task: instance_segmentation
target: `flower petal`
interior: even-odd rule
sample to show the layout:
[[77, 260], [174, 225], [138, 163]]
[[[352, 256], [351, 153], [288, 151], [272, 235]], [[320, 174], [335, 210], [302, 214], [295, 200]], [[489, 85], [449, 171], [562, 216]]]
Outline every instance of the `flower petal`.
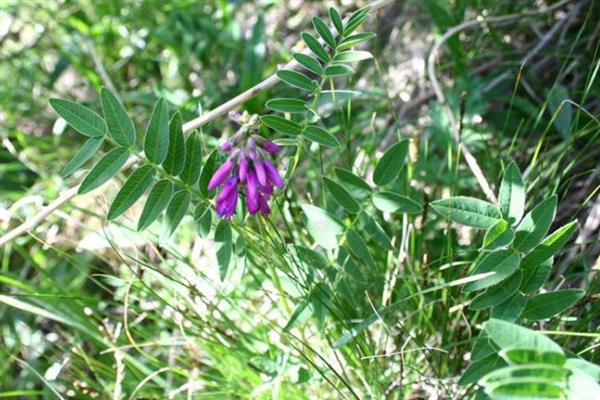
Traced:
[[207, 185], [208, 190], [212, 190], [220, 185], [224, 182], [231, 171], [234, 165], [232, 161], [228, 159], [225, 163], [224, 163], [218, 168], [209, 182], [208, 187]]

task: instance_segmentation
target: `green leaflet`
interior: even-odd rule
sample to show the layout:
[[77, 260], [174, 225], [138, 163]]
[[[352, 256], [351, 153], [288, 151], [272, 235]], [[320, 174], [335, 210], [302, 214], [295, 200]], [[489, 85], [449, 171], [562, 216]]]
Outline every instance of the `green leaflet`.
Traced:
[[342, 64], [334, 64], [325, 68], [323, 75], [323, 76], [327, 77], [331, 77], [346, 76], [354, 73], [354, 71], [350, 66]]
[[261, 117], [262, 122], [270, 128], [282, 133], [292, 135], [297, 135], [302, 133], [302, 127], [298, 124], [292, 121], [286, 119], [280, 116], [274, 115], [267, 115]]
[[539, 294], [528, 299], [525, 309], [523, 313], [523, 317], [530, 320], [541, 320], [549, 318], [564, 311], [581, 299], [585, 294], [585, 290], [573, 289], [567, 289], [565, 290], [561, 290]]
[[302, 100], [290, 98], [275, 98], [277, 99], [272, 99], [266, 102], [265, 106], [271, 110], [284, 113], [303, 113], [308, 111], [308, 106], [306, 102]]
[[183, 218], [186, 214], [190, 203], [190, 193], [185, 190], [179, 190], [174, 194], [169, 203], [166, 211], [165, 228], [164, 234], [168, 237], [172, 235], [180, 223]]
[[457, 223], [464, 225], [486, 230], [491, 228], [502, 216], [499, 210], [494, 205], [478, 199], [469, 197], [458, 196], [434, 201], [430, 204], [435, 211], [443, 217]]
[[306, 127], [302, 133], [304, 137], [311, 141], [327, 147], [338, 147], [340, 144], [337, 138], [324, 129], [319, 127], [315, 125], [310, 125]]
[[129, 149], [125, 147], [118, 147], [108, 152], [90, 171], [83, 181], [78, 190], [78, 194], [83, 194], [91, 191], [97, 188], [103, 184], [116, 174], [123, 166], [127, 161], [129, 157]]
[[343, 232], [344, 226], [342, 222], [336, 217], [323, 209], [311, 205], [305, 204], [301, 206], [307, 218], [307, 227], [314, 240], [324, 248], [329, 249], [337, 248], [337, 236]]
[[373, 174], [373, 180], [377, 186], [383, 186], [389, 183], [397, 177], [405, 162], [408, 151], [409, 141], [404, 139], [395, 144], [386, 151], [378, 162]]
[[372, 193], [372, 189], [367, 182], [350, 171], [340, 168], [335, 168], [335, 173], [337, 177], [340, 181], [346, 188], [351, 194], [354, 198], [361, 200], [368, 198]]
[[291, 70], [279, 70], [276, 74], [282, 81], [293, 87], [306, 90], [311, 91], [318, 89], [317, 83], [305, 75], [297, 71]]
[[111, 136], [119, 145], [127, 147], [132, 146], [135, 142], [135, 128], [132, 120], [123, 106], [116, 96], [106, 88], [101, 88], [101, 103], [108, 130]]
[[345, 51], [339, 53], [334, 56], [333, 61], [335, 63], [339, 63], [348, 62], [346, 63], [354, 62], [358, 62], [372, 58], [374, 57], [370, 52], [366, 51]]
[[323, 180], [327, 189], [331, 194], [335, 201], [341, 206], [349, 212], [353, 213], [357, 213], [360, 209], [360, 205], [345, 188], [336, 182], [324, 176]]
[[520, 171], [514, 162], [511, 162], [506, 169], [503, 178], [499, 192], [499, 208], [503, 216], [511, 225], [519, 222], [523, 216], [525, 204], [525, 189], [523, 180]]
[[343, 35], [344, 31], [344, 27], [343, 24], [342, 19], [339, 13], [335, 8], [331, 7], [330, 9], [329, 7], [329, 16], [332, 23], [339, 34], [339, 35]]
[[420, 204], [408, 197], [391, 192], [383, 192], [379, 193], [375, 193], [372, 198], [373, 203], [377, 209], [386, 212], [397, 212], [409, 214], [418, 214], [422, 212], [422, 208]]
[[162, 165], [167, 173], [172, 176], [176, 176], [180, 174], [184, 167], [186, 160], [186, 152], [183, 132], [182, 129], [182, 119], [178, 111], [172, 117], [169, 124], [169, 143], [166, 157]]
[[61, 177], [67, 177], [73, 173], [81, 167], [90, 159], [94, 156], [102, 144], [104, 139], [101, 137], [92, 137], [87, 140], [81, 148], [79, 152], [67, 163], [61, 172]]
[[548, 231], [554, 219], [557, 205], [557, 196], [553, 195], [540, 203], [531, 211], [526, 215], [517, 227], [515, 232], [514, 247], [519, 251], [524, 252], [528, 252], [540, 243]]
[[155, 164], [161, 164], [166, 158], [169, 145], [169, 125], [167, 104], [163, 98], [159, 99], [155, 105], [147, 127], [144, 145], [144, 151], [146, 156], [149, 161]]
[[172, 185], [170, 181], [165, 179], [159, 181], [154, 185], [149, 194], [142, 212], [138, 221], [137, 231], [142, 231], [149, 227], [160, 215], [167, 206], [171, 198], [172, 192]]
[[532, 273], [533, 269], [547, 260], [557, 253], [566, 243], [577, 229], [577, 221], [572, 221], [572, 222], [558, 229], [546, 238], [528, 254], [523, 259], [522, 266], [526, 279], [529, 273]]
[[200, 176], [201, 170], [202, 150], [199, 131], [194, 131], [189, 136], [186, 141], [185, 151], [186, 155], [183, 169], [180, 175], [182, 181], [192, 186], [196, 185]]
[[49, 100], [49, 102], [53, 109], [71, 126], [81, 134], [91, 137], [103, 137], [106, 131], [106, 126], [104, 120], [97, 114], [88, 108], [76, 103], [66, 100], [53, 98]]
[[464, 292], [469, 292], [484, 289], [497, 284], [509, 277], [519, 267], [520, 259], [519, 255], [514, 253], [509, 250], [497, 250], [486, 255], [468, 275], [471, 276], [488, 273], [492, 273], [492, 274], [483, 278], [466, 284], [464, 288]]
[[311, 34], [307, 32], [303, 32], [301, 35], [302, 39], [310, 50], [322, 61], [326, 63], [330, 60], [330, 58], [327, 52], [321, 43]]
[[143, 165], [133, 172], [124, 184], [113, 200], [107, 216], [107, 220], [112, 220], [124, 213], [140, 198], [153, 182], [156, 171], [151, 165]]
[[336, 42], [333, 34], [327, 25], [323, 20], [318, 17], [314, 17], [312, 21], [313, 25], [315, 29], [319, 34], [319, 35], [325, 42], [330, 48], [335, 49], [336, 47]]

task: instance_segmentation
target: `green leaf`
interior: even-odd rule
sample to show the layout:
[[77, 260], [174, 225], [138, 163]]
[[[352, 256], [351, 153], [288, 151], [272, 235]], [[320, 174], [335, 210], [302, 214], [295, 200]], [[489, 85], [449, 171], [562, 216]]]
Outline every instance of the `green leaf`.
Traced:
[[467, 283], [464, 287], [464, 292], [469, 292], [484, 289], [497, 284], [508, 278], [519, 267], [520, 259], [519, 255], [509, 250], [497, 250], [486, 255], [469, 274], [471, 276], [492, 272], [494, 273], [476, 281]]
[[336, 217], [323, 209], [307, 204], [301, 206], [307, 218], [307, 227], [309, 232], [317, 243], [326, 249], [333, 249], [337, 248], [337, 235], [340, 235], [344, 229], [344, 224]]
[[201, 171], [202, 149], [199, 131], [193, 131], [186, 140], [186, 154], [184, 167], [180, 175], [182, 181], [192, 186], [196, 185], [200, 176]]
[[305, 75], [297, 71], [291, 70], [280, 70], [276, 72], [278, 78], [289, 85], [296, 88], [307, 90], [312, 92], [318, 88], [317, 83]]
[[550, 258], [535, 268], [532, 272], [528, 270], [527, 276], [524, 278], [520, 288], [522, 292], [526, 294], [530, 294], [535, 292], [541, 288], [547, 280], [550, 274], [553, 264], [553, 258]]
[[479, 381], [479, 384], [484, 387], [484, 391], [494, 400], [547, 400], [553, 399], [560, 400], [565, 399], [563, 391], [566, 376], [564, 372], [561, 368], [551, 365], [534, 365], [512, 366], [502, 368], [489, 373]]
[[190, 193], [185, 190], [178, 190], [172, 197], [169, 203], [166, 211], [165, 228], [165, 234], [167, 237], [172, 235], [180, 223], [183, 218], [186, 214], [190, 203]]
[[335, 49], [336, 47], [336, 42], [333, 34], [327, 25], [323, 20], [318, 17], [314, 17], [312, 21], [314, 27], [320, 36], [330, 48]]
[[294, 246], [298, 254], [299, 259], [303, 262], [307, 262], [309, 266], [319, 269], [326, 269], [329, 265], [329, 263], [325, 257], [320, 253], [315, 250], [302, 246], [298, 246]]
[[549, 109], [553, 117], [556, 116], [553, 122], [555, 129], [566, 139], [571, 131], [572, 125], [573, 105], [564, 101], [569, 99], [568, 89], [564, 85], [557, 84], [548, 94], [547, 100]]
[[475, 297], [469, 307], [471, 309], [476, 310], [489, 308], [502, 303], [507, 300], [518, 290], [522, 280], [522, 273], [519, 271], [513, 274], [504, 282], [500, 285], [496, 285], [489, 288], [484, 292]]
[[354, 73], [354, 71], [350, 66], [342, 64], [334, 64], [325, 68], [324, 74], [322, 74], [326, 77], [333, 77], [350, 75], [350, 74]]
[[520, 316], [525, 308], [526, 300], [524, 296], [521, 293], [517, 292], [510, 298], [504, 302], [496, 306], [492, 309], [491, 316], [493, 318], [500, 319], [505, 321], [512, 322], [516, 321]]
[[550, 318], [555, 315], [564, 311], [581, 299], [585, 294], [585, 290], [573, 289], [568, 289], [540, 294], [532, 297], [528, 299], [525, 309], [523, 313], [523, 317], [530, 320], [541, 320]]
[[374, 57], [370, 52], [366, 51], [345, 51], [336, 54], [333, 59], [333, 63], [350, 62], [358, 62], [372, 58]]
[[330, 60], [330, 58], [327, 52], [321, 43], [311, 34], [307, 32], [303, 32], [301, 35], [302, 39], [310, 50], [321, 60], [326, 63]]
[[302, 127], [298, 124], [292, 121], [286, 119], [280, 116], [274, 115], [267, 115], [261, 117], [262, 122], [270, 128], [282, 133], [286, 134], [295, 135], [302, 133]]
[[147, 127], [144, 148], [145, 155], [149, 161], [155, 164], [161, 164], [166, 159], [169, 146], [169, 121], [167, 104], [164, 99], [160, 98], [155, 105]]
[[132, 120], [123, 106], [116, 96], [106, 88], [101, 88], [101, 103], [108, 130], [111, 136], [119, 145], [127, 147], [132, 146], [135, 142], [135, 128]]
[[504, 247], [510, 244], [514, 238], [515, 235], [509, 224], [507, 220], [499, 220], [486, 232], [483, 243], [483, 247], [488, 250], [495, 250], [499, 248]]
[[153, 182], [156, 171], [151, 165], [143, 165], [134, 171], [127, 180], [115, 197], [108, 212], [107, 219], [112, 220], [118, 217], [126, 211], [140, 198]]
[[166, 158], [162, 164], [165, 171], [172, 176], [176, 176], [180, 174], [184, 167], [186, 157], [184, 137], [182, 129], [182, 119], [180, 114], [177, 111], [172, 117], [169, 124], [169, 144]]
[[559, 366], [559, 367], [564, 365], [566, 360], [564, 354], [553, 352], [540, 352], [530, 349], [525, 349], [513, 348], [511, 349], [504, 349], [500, 351], [500, 356], [508, 363], [512, 365], [541, 364], [549, 364]]
[[210, 233], [212, 221], [212, 213], [209, 207], [204, 204], [199, 204], [196, 208], [194, 212], [194, 219], [197, 225], [198, 233], [203, 237], [207, 237]]
[[370, 267], [375, 268], [375, 263], [369, 250], [368, 246], [362, 237], [355, 230], [349, 229], [346, 236], [349, 251], [357, 257], [365, 261]]
[[351, 48], [360, 43], [371, 39], [377, 36], [374, 32], [363, 32], [354, 35], [348, 36], [343, 39], [338, 46], [338, 51], [342, 51]]
[[167, 206], [171, 197], [173, 191], [171, 182], [164, 178], [156, 183], [151, 190], [147, 198], [142, 212], [138, 221], [137, 231], [142, 231], [149, 227], [160, 215]]
[[389, 183], [395, 179], [404, 165], [406, 157], [408, 153], [409, 143], [408, 139], [404, 139], [395, 144], [386, 151], [378, 162], [373, 174], [373, 180], [377, 186], [383, 186]]
[[129, 149], [125, 147], [118, 147], [108, 152], [92, 169], [85, 178], [79, 188], [77, 193], [82, 194], [87, 193], [99, 187], [115, 175], [123, 166], [127, 161], [129, 157]]
[[208, 184], [210, 180], [215, 172], [217, 168], [217, 162], [219, 155], [218, 150], [213, 150], [208, 157], [202, 169], [199, 182], [199, 189], [202, 194], [207, 198], [211, 198], [215, 195], [215, 191], [208, 191]]
[[511, 162], [508, 166], [504, 174], [499, 193], [499, 208], [504, 218], [508, 220], [511, 225], [515, 224], [520, 221], [524, 213], [525, 201], [525, 189], [522, 176], [518, 168], [514, 162]]
[[350, 193], [354, 197], [360, 200], [368, 198], [372, 193], [372, 189], [367, 182], [353, 173], [347, 170], [340, 168], [335, 168], [334, 170], [337, 177]]
[[443, 217], [457, 223], [468, 226], [480, 229], [489, 229], [500, 220], [502, 216], [499, 210], [494, 205], [479, 199], [468, 197], [458, 196], [434, 201], [430, 204], [435, 211]]
[[523, 349], [529, 349], [541, 352], [552, 352], [562, 354], [564, 353], [561, 347], [553, 341], [545, 336], [530, 329], [522, 327], [518, 325], [497, 319], [491, 319], [484, 323], [484, 329], [488, 337], [502, 349], [516, 348]]
[[277, 99], [272, 99], [266, 102], [266, 107], [274, 111], [285, 113], [302, 113], [308, 111], [308, 106], [306, 102], [298, 99], [288, 98], [275, 98]]
[[222, 244], [217, 251], [217, 261], [219, 265], [220, 279], [223, 281], [225, 278], [230, 264], [233, 247], [232, 240], [232, 233], [230, 225], [227, 221], [221, 220], [217, 226], [215, 231], [215, 235], [214, 240]]
[[327, 147], [338, 147], [340, 144], [336, 137], [331, 134], [324, 129], [315, 125], [308, 125], [304, 130], [302, 135], [311, 141]]
[[323, 74], [324, 70], [319, 61], [312, 57], [308, 55], [301, 53], [294, 53], [293, 57], [297, 62], [309, 71], [314, 73], [319, 76]]
[[336, 182], [324, 176], [323, 180], [328, 191], [329, 191], [336, 202], [350, 213], [356, 213], [360, 211], [360, 205], [345, 188]]
[[530, 212], [528, 212], [516, 229], [514, 244], [514, 248], [519, 251], [527, 253], [536, 246], [537, 246], [547, 233], [554, 219], [557, 205], [557, 198], [555, 194], [540, 203]]
[[76, 155], [67, 163], [61, 172], [61, 177], [67, 177], [73, 173], [81, 167], [90, 159], [94, 156], [102, 144], [104, 139], [101, 137], [96, 138], [92, 137], [87, 140]]
[[471, 385], [475, 383], [488, 373], [502, 367], [507, 365], [505, 361], [496, 354], [492, 354], [487, 357], [470, 363], [463, 373], [458, 383], [461, 386]]
[[528, 274], [533, 273], [535, 267], [536, 267], [556, 254], [567, 242], [577, 229], [577, 221], [572, 221], [572, 222], [558, 229], [546, 238], [528, 254], [523, 258], [522, 267], [525, 274], [525, 278], [528, 278]]
[[392, 247], [391, 241], [386, 233], [376, 220], [371, 216], [363, 212], [364, 229], [375, 243], [382, 248], [386, 250], [393, 250], [393, 245]]
[[53, 98], [49, 100], [49, 102], [53, 109], [71, 126], [81, 134], [91, 137], [103, 137], [106, 131], [106, 126], [104, 120], [97, 114], [88, 108], [73, 102], [66, 100]]
[[405, 196], [390, 192], [381, 192], [373, 195], [372, 200], [376, 208], [385, 212], [397, 212], [409, 214], [418, 214], [422, 212], [422, 208], [419, 203], [406, 196]]
[[578, 370], [584, 373], [589, 376], [594, 380], [600, 382], [600, 366], [594, 364], [582, 359], [576, 358], [568, 358], [565, 363], [565, 367], [572, 371]]
[[355, 12], [349, 19], [344, 29], [344, 36], [348, 36], [353, 32], [361, 25], [365, 22], [368, 17], [369, 9], [365, 8]]
[[335, 8], [331, 7], [330, 9], [329, 7], [329, 16], [332, 23], [339, 34], [339, 35], [343, 35], [344, 28], [343, 24], [342, 19], [339, 13]]

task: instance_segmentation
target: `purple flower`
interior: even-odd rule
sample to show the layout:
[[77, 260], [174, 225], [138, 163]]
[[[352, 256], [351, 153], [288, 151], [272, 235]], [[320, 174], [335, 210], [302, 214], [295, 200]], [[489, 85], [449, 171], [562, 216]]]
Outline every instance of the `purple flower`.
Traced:
[[266, 200], [263, 196], [259, 196], [259, 206], [262, 213], [266, 215], [270, 214], [270, 207], [269, 207], [267, 199]]
[[257, 178], [260, 185], [265, 186], [267, 185], [267, 177], [265, 169], [262, 162], [260, 161], [254, 161], [254, 166], [256, 173]]
[[282, 188], [284, 187], [284, 183], [278, 172], [276, 168], [269, 160], [264, 160], [263, 164], [266, 170], [267, 175], [271, 183], [278, 187], [278, 188]]
[[225, 152], [229, 152], [233, 149], [234, 143], [230, 140], [228, 140], [221, 144], [220, 149]]
[[255, 173], [253, 170], [249, 170], [247, 176], [246, 188], [247, 204], [248, 210], [251, 215], [254, 215], [259, 209], [259, 196], [257, 182], [257, 178]]
[[272, 141], [268, 140], [266, 140], [262, 142], [262, 148], [266, 151], [270, 153], [278, 153], [281, 149], [281, 147]]
[[212, 190], [221, 185], [226, 180], [234, 165], [232, 161], [229, 159], [218, 168], [209, 182], [208, 186], [208, 190]]
[[225, 184], [218, 197], [216, 210], [218, 215], [226, 219], [230, 219], [235, 212], [237, 204], [238, 199], [239, 191], [237, 183], [237, 178], [231, 175]]
[[244, 156], [240, 156], [239, 167], [239, 178], [240, 182], [245, 182], [246, 180], [247, 175], [248, 171], [248, 162]]
[[255, 140], [243, 134], [236, 134], [234, 137], [224, 142], [220, 147], [222, 151], [228, 153], [228, 158], [215, 172], [206, 187], [210, 190], [221, 188], [216, 201], [216, 210], [218, 215], [225, 219], [231, 219], [235, 213], [239, 197], [245, 195], [247, 208], [250, 215], [254, 215], [261, 211], [264, 215], [270, 214], [271, 210], [268, 203], [274, 192], [274, 187], [283, 188], [284, 182], [275, 166], [267, 157], [269, 153], [278, 153], [281, 148], [271, 141], [256, 136]]

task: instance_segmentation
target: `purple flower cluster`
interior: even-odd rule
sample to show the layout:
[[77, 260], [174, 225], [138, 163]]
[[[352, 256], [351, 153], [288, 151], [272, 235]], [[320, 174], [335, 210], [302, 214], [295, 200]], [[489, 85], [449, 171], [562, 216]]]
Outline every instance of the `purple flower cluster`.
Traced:
[[217, 214], [222, 218], [230, 219], [235, 213], [240, 192], [245, 193], [248, 212], [253, 215], [260, 211], [264, 214], [270, 214], [270, 208], [268, 202], [273, 194], [274, 187], [283, 188], [284, 183], [276, 168], [267, 157], [267, 153], [277, 153], [281, 150], [278, 145], [271, 141], [255, 136], [249, 138], [242, 143], [242, 137], [237, 135], [232, 139], [227, 141], [221, 145], [221, 150], [229, 154], [228, 158], [215, 172], [208, 185], [208, 190], [212, 190], [222, 186], [217, 198], [216, 207]]

